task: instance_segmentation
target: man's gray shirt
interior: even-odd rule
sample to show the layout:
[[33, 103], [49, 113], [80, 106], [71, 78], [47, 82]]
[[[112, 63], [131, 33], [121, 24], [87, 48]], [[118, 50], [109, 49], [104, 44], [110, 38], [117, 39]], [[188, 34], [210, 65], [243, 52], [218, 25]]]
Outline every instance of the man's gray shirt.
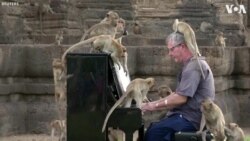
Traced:
[[193, 123], [194, 127], [197, 129], [199, 129], [201, 118], [201, 114], [200, 107], [201, 103], [204, 99], [209, 98], [213, 100], [215, 95], [214, 80], [212, 72], [209, 66], [205, 60], [204, 61], [204, 57], [200, 57], [200, 63], [204, 73], [205, 77], [203, 79], [200, 68], [196, 59], [192, 58], [188, 61], [184, 63], [182, 70], [178, 77], [178, 82], [176, 90], [176, 93], [183, 96], [187, 96], [187, 102], [184, 104], [175, 108], [170, 111], [169, 111], [167, 115], [169, 116], [176, 113], [181, 114], [186, 119]]

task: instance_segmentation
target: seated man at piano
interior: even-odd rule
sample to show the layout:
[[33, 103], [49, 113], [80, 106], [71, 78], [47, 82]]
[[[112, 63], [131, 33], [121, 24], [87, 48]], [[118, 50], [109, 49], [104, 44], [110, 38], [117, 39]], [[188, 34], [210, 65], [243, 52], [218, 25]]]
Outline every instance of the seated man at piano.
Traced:
[[[182, 64], [182, 68], [177, 78], [177, 86], [174, 92], [168, 96], [159, 100], [143, 104], [141, 110], [145, 112], [146, 111], [154, 111], [159, 110], [165, 108], [169, 109], [168, 113], [167, 113], [165, 118], [161, 119], [159, 122], [151, 123], [146, 132], [144, 138], [145, 141], [172, 141], [176, 132], [196, 132], [199, 128], [202, 114], [200, 110], [200, 105], [203, 100], [207, 98], [214, 99], [215, 94], [214, 81], [213, 75], [211, 70], [204, 57], [200, 56], [199, 55], [198, 59], [202, 68], [200, 69], [196, 59], [185, 43], [185, 39], [183, 34], [179, 32], [174, 32], [169, 35], [166, 40], [166, 44], [168, 49], [168, 55], [173, 58], [176, 62]], [[201, 70], [204, 74], [204, 78], [202, 75]]]

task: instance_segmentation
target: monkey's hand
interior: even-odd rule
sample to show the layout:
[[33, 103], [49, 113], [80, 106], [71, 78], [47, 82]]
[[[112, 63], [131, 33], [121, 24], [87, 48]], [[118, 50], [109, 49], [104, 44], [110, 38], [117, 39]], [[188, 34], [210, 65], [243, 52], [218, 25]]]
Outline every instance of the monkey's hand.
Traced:
[[202, 134], [202, 131], [201, 130], [197, 131], [196, 134], [199, 134], [197, 135]]
[[119, 71], [121, 67], [119, 63], [117, 64], [118, 66]]
[[205, 133], [205, 135], [208, 131], [209, 130], [205, 130], [201, 131], [203, 130], [198, 130], [196, 133], [196, 134], [201, 135]]
[[128, 72], [126, 71], [124, 71], [126, 76], [128, 76]]

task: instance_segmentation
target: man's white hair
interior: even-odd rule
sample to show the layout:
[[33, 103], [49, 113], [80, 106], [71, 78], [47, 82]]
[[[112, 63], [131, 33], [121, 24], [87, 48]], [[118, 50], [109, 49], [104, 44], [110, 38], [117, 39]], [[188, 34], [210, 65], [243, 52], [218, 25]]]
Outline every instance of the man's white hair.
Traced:
[[185, 41], [184, 36], [182, 33], [178, 32], [174, 32], [172, 33], [167, 37], [166, 41], [169, 42], [170, 42], [170, 41], [174, 43], [173, 47], [174, 46], [176, 46], [176, 45], [184, 43], [185, 45]]

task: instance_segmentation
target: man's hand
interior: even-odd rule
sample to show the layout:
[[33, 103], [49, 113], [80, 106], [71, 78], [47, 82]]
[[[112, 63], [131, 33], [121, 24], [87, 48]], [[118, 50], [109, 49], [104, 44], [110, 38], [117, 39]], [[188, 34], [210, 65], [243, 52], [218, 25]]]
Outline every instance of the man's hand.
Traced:
[[149, 102], [147, 103], [143, 103], [141, 108], [142, 112], [148, 111], [152, 111], [156, 110], [156, 106], [157, 108], [156, 103], [157, 102]]

